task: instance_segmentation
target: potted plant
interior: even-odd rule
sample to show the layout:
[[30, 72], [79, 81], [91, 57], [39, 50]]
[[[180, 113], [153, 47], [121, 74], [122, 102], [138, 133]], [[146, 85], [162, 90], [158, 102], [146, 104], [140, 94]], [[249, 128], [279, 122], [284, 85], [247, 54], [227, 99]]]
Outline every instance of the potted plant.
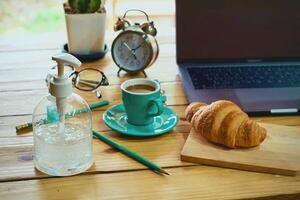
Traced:
[[104, 51], [105, 45], [104, 41], [105, 31], [106, 11], [104, 7], [104, 0], [69, 0], [64, 3], [65, 17], [67, 30], [68, 46], [68, 51], [73, 54], [81, 54], [86, 55]]

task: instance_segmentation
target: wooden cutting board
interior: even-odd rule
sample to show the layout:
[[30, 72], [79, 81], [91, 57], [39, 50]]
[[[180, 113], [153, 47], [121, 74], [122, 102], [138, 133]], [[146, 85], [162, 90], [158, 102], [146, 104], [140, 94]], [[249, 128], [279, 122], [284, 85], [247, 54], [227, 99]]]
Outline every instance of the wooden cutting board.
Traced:
[[192, 130], [185, 144], [181, 153], [181, 159], [184, 161], [222, 167], [238, 169], [258, 172], [262, 172], [283, 175], [290, 175], [295, 176], [300, 174], [300, 128], [268, 124], [259, 124], [266, 128], [268, 132], [267, 137], [263, 143], [257, 147], [245, 149], [230, 149], [213, 144], [204, 139], [203, 137]]

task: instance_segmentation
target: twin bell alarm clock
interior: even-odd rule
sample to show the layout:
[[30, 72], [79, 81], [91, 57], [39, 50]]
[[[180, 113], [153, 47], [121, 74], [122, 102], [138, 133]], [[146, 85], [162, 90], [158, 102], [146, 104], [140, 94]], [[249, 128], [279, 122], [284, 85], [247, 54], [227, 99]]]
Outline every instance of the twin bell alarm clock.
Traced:
[[[112, 44], [111, 51], [113, 60], [119, 68], [118, 77], [120, 73], [123, 70], [129, 73], [136, 73], [142, 71], [146, 77], [145, 69], [153, 64], [157, 58], [159, 51], [157, 42], [155, 38], [157, 31], [155, 27], [153, 21], [150, 21], [148, 15], [144, 11], [138, 10], [127, 10], [122, 18], [119, 17], [117, 21], [114, 26], [114, 31], [121, 31], [114, 40]], [[126, 18], [127, 12], [137, 11], [143, 13], [146, 17], [147, 21], [142, 23], [135, 23], [133, 24]]]

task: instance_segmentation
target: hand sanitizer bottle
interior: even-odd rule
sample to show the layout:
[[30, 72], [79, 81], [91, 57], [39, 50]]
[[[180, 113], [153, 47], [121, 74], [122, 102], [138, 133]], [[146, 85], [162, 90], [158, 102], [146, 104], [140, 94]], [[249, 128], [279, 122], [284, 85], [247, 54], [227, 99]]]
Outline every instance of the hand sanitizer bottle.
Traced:
[[52, 57], [52, 60], [56, 61], [57, 63], [58, 74], [51, 78], [49, 88], [50, 94], [42, 98], [34, 110], [33, 115], [34, 157], [34, 163], [36, 168], [45, 173], [56, 176], [67, 176], [80, 173], [88, 169], [93, 164], [92, 135], [92, 118], [90, 109], [85, 100], [78, 95], [72, 92], [72, 83], [69, 77], [64, 74], [64, 65], [67, 64], [78, 68], [82, 63], [72, 55], [64, 53]]

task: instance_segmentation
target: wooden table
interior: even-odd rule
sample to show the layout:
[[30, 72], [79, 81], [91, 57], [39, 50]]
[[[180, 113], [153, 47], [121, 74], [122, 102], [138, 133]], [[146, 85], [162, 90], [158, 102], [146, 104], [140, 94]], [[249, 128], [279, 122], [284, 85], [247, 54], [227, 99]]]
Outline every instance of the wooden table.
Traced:
[[[179, 124], [172, 132], [158, 137], [142, 139], [121, 136], [105, 126], [102, 120], [102, 115], [107, 106], [93, 111], [93, 128], [165, 168], [172, 175], [168, 176], [162, 176], [152, 172], [142, 165], [119, 152], [99, 140], [94, 139], [94, 150], [95, 164], [86, 172], [76, 176], [60, 178], [51, 177], [34, 169], [32, 158], [32, 150], [33, 144], [31, 132], [18, 136], [15, 131], [15, 125], [31, 120], [31, 116], [34, 107], [41, 96], [47, 93], [44, 79], [49, 68], [55, 64], [51, 60], [52, 55], [60, 52], [61, 46], [66, 40], [65, 33], [54, 33], [32, 34], [20, 36], [6, 36], [0, 37], [0, 199], [89, 199], [256, 199], [300, 199], [300, 177], [290, 177], [212, 167], [183, 162], [180, 159], [180, 152], [189, 133], [190, 127], [184, 119], [184, 113], [187, 103], [178, 74], [175, 57], [175, 36], [174, 29], [159, 31], [158, 40], [160, 47], [160, 54], [158, 59], [152, 67], [146, 70], [149, 77], [161, 80], [168, 99], [167, 104], [179, 114], [180, 120]], [[131, 76], [122, 74], [121, 78], [117, 78], [117, 68], [112, 61], [111, 55], [107, 54], [105, 59], [90, 63], [85, 63], [83, 67], [93, 67], [103, 70], [108, 77], [111, 86], [101, 88], [104, 94], [103, 98], [111, 102], [110, 106], [121, 102], [119, 86], [124, 80], [135, 77], [142, 77], [142, 74]], [[290, 116], [288, 117], [258, 117], [254, 119], [260, 122], [300, 127], [300, 116]], [[94, 94], [76, 91], [90, 103], [98, 101]], [[109, 47], [114, 36], [114, 33], [109, 33], [107, 39]]]

